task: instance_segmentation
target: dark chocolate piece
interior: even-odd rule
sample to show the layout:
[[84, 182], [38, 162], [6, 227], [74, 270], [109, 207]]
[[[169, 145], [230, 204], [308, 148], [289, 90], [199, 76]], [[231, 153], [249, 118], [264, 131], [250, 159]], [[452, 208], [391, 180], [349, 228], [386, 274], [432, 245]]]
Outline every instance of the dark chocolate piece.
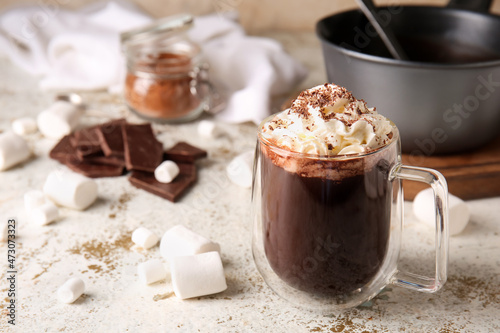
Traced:
[[82, 160], [86, 158], [98, 156], [102, 153], [102, 151], [99, 146], [99, 148], [93, 147], [95, 148], [90, 148], [86, 147], [88, 148], [79, 148], [75, 149], [75, 154], [79, 160]]
[[93, 126], [81, 130], [74, 133], [74, 136], [72, 140], [74, 147], [75, 145], [77, 155], [81, 158], [88, 156], [94, 155], [101, 152], [101, 148], [100, 141], [99, 137], [97, 133], [98, 126]]
[[101, 148], [105, 156], [113, 156], [124, 157], [124, 144], [122, 132], [122, 125], [126, 123], [125, 119], [117, 119], [101, 125], [98, 129], [97, 133], [99, 137]]
[[73, 158], [75, 155], [75, 149], [71, 142], [73, 135], [71, 134], [63, 137], [51, 150], [49, 154], [49, 157], [63, 163], [70, 158]]
[[193, 164], [183, 163], [179, 163], [180, 174], [170, 183], [161, 183], [157, 181], [152, 173], [137, 171], [133, 171], [128, 179], [132, 185], [161, 197], [175, 203], [183, 193], [194, 184], [197, 178], [196, 173], [196, 166]]
[[164, 156], [166, 160], [170, 160], [181, 163], [193, 163], [197, 159], [202, 158], [208, 156], [206, 151], [191, 145], [185, 142], [179, 142], [171, 148], [166, 151], [165, 152]]
[[73, 160], [67, 160], [65, 164], [68, 168], [87, 177], [93, 178], [108, 177], [113, 177], [120, 176], [123, 174], [124, 166], [118, 166], [99, 164], [95, 164], [84, 161]]
[[110, 156], [105, 156], [102, 151], [98, 154], [85, 157], [81, 160], [88, 163], [99, 164], [125, 167], [125, 162], [123, 158], [124, 157]]
[[125, 124], [122, 126], [122, 130], [124, 145], [124, 149], [125, 165], [128, 170], [136, 170], [153, 172], [162, 161], [163, 157], [163, 145], [156, 138], [153, 132], [150, 124], [135, 125], [131, 124]]

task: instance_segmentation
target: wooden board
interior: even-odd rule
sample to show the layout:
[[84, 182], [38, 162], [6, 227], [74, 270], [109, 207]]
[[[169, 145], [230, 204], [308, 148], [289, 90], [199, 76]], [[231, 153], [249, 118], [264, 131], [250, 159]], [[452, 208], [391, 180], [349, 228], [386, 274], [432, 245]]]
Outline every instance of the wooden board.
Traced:
[[[465, 200], [476, 199], [496, 196], [500, 196], [500, 136], [498, 138], [486, 146], [477, 150], [471, 152], [453, 155], [433, 156], [414, 156], [403, 154], [403, 163], [407, 165], [426, 167], [435, 169], [441, 172], [447, 180], [448, 184], [449, 192]], [[418, 182], [408, 181], [403, 181], [405, 200], [412, 200], [416, 194], [428, 186]]]

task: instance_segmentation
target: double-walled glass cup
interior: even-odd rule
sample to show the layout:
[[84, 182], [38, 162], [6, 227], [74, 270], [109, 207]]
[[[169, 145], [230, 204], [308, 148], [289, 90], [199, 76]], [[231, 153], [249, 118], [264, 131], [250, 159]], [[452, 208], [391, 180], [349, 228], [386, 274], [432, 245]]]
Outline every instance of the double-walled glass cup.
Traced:
[[[279, 295], [297, 305], [311, 309], [328, 311], [357, 306], [377, 295], [386, 285], [393, 284], [419, 291], [433, 293], [441, 288], [447, 277], [448, 249], [448, 230], [447, 185], [443, 176], [435, 170], [402, 165], [399, 133], [394, 125], [391, 142], [378, 149], [364, 154], [331, 156], [316, 155], [293, 152], [279, 147], [265, 138], [259, 132], [257, 141], [252, 194], [253, 222], [253, 255], [257, 268], [268, 285]], [[432, 278], [398, 270], [398, 260], [401, 246], [403, 222], [403, 198], [402, 179], [425, 182], [433, 188], [436, 211], [436, 251], [435, 274]]]

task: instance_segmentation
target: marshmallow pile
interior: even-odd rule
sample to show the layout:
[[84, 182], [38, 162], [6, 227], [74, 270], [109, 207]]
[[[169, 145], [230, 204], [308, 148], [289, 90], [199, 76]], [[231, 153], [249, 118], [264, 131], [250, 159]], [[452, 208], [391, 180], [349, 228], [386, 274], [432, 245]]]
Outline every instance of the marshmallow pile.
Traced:
[[[220, 252], [220, 245], [204, 237], [181, 225], [177, 225], [166, 231], [160, 242], [160, 255], [169, 262], [172, 284], [175, 295], [181, 299], [192, 298], [222, 292], [227, 288]], [[166, 278], [168, 274], [160, 259], [152, 259], [138, 265], [138, 277], [145, 285], [160, 281]], [[132, 238], [137, 245], [144, 244], [146, 239], [154, 238], [145, 246], [154, 246], [157, 242], [157, 237], [147, 229], [141, 227], [134, 231]]]
[[[470, 211], [468, 205], [461, 199], [449, 193], [448, 198], [449, 221], [448, 228], [450, 235], [457, 235], [463, 231], [468, 223], [470, 218]], [[413, 211], [416, 217], [423, 223], [434, 228], [436, 223], [435, 207], [434, 196], [432, 188], [424, 189], [416, 195], [413, 202]]]
[[[181, 225], [177, 225], [166, 231], [161, 240], [160, 251], [163, 258], [169, 260], [171, 278], [173, 290], [176, 296], [181, 299], [185, 299], [218, 293], [227, 289], [226, 281], [222, 261], [220, 255], [220, 245], [204, 237]], [[167, 269], [160, 259], [151, 259], [141, 263], [137, 267], [138, 279], [144, 284], [151, 284], [165, 279], [168, 275]], [[82, 279], [76, 277], [68, 280], [58, 289], [57, 294], [59, 301], [70, 304], [77, 300], [85, 292], [85, 285]], [[156, 245], [159, 239], [153, 232], [143, 227], [139, 227], [132, 233], [132, 241], [137, 245], [147, 249]], [[31, 205], [44, 202], [45, 198], [34, 190], [26, 195], [25, 205]]]

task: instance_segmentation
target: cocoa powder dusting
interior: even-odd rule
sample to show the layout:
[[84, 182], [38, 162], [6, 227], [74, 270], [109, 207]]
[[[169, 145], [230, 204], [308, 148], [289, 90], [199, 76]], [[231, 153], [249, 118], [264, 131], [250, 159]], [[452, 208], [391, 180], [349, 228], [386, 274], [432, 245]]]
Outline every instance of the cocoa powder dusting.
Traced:
[[482, 277], [470, 276], [457, 276], [453, 275], [448, 277], [447, 283], [449, 286], [448, 290], [456, 297], [463, 301], [468, 301], [475, 300], [480, 302], [483, 307], [486, 307], [491, 304], [500, 304], [500, 282], [497, 276]]
[[93, 263], [88, 266], [88, 269], [93, 271], [96, 273], [109, 273], [116, 269], [116, 264], [117, 252], [121, 250], [129, 250], [133, 245], [131, 238], [131, 232], [128, 232], [117, 237], [115, 240], [107, 242], [102, 242], [95, 239], [76, 246], [67, 250], [70, 254], [81, 255], [88, 260], [96, 260], [107, 266], [105, 268], [101, 265]]
[[[320, 324], [317, 326], [308, 329], [311, 332], [333, 332], [337, 333], [360, 332], [368, 332], [365, 326], [361, 323], [354, 322], [350, 315], [346, 314], [347, 315], [331, 315], [331, 323], [327, 324]], [[382, 327], [380, 330], [372, 328], [369, 332], [375, 333], [378, 332], [390, 332], [386, 327]]]

